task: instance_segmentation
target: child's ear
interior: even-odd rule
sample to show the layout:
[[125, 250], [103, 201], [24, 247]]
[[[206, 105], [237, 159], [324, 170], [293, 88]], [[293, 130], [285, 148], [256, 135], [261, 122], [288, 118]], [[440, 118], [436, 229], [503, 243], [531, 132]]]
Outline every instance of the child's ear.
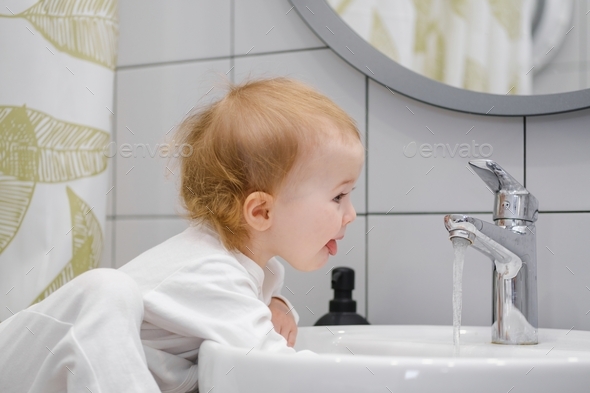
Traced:
[[272, 225], [272, 211], [274, 199], [269, 194], [260, 191], [252, 193], [245, 199], [243, 211], [246, 222], [254, 229], [260, 231], [265, 231]]

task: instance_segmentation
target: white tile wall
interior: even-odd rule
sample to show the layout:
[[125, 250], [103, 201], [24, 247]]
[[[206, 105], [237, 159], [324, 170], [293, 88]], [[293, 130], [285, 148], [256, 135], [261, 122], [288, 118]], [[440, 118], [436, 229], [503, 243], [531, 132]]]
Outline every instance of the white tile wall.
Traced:
[[590, 239], [590, 213], [540, 214], [537, 224], [538, 294], [539, 314], [539, 323], [541, 327], [565, 329], [590, 330], [590, 258], [584, 250]]
[[[454, 256], [453, 247], [443, 223], [444, 214], [425, 215], [370, 215], [368, 221], [370, 231], [368, 235], [368, 320], [375, 324], [403, 324], [452, 325], [453, 260]], [[473, 248], [469, 248], [466, 252], [463, 276], [463, 302], [462, 325], [491, 325], [492, 315], [492, 262]], [[491, 220], [491, 215], [472, 215], [487, 221]]]
[[590, 33], [590, 27], [588, 23], [590, 14], [590, 0], [581, 0], [582, 6], [583, 22], [580, 26], [581, 34], [583, 38], [580, 49], [581, 53], [581, 59], [585, 62], [586, 68], [586, 79], [583, 81], [586, 83], [582, 87], [586, 88], [590, 87], [590, 39], [588, 36]]
[[[357, 123], [363, 139], [363, 144], [366, 148], [365, 135], [365, 77], [360, 73], [345, 63], [329, 49], [321, 49], [292, 53], [252, 56], [235, 59], [235, 68], [236, 82], [244, 81], [248, 76], [259, 77], [288, 76], [302, 81], [312, 86], [330, 98], [352, 116]], [[365, 170], [363, 170], [357, 182], [356, 189], [350, 196], [357, 213], [365, 213]]]
[[548, 116], [528, 117], [526, 126], [527, 142], [527, 188], [538, 198], [541, 211], [553, 211], [590, 210], [590, 177], [588, 173], [590, 166], [590, 109], [576, 112]]
[[[433, 107], [392, 92], [388, 89], [372, 81], [369, 84], [369, 125], [368, 150], [369, 212], [456, 212], [491, 211], [493, 206], [493, 196], [479, 176], [473, 174], [467, 167], [470, 159], [484, 158], [482, 154], [496, 161], [519, 182], [523, 183], [524, 146], [522, 118], [504, 118], [470, 115]], [[425, 144], [430, 145], [436, 154], [420, 148]]]
[[[335, 55], [311, 32], [287, 0], [222, 0], [178, 1], [173, 4], [124, 0], [120, 2], [121, 31], [119, 65], [117, 76], [116, 139], [118, 143], [157, 143], [211, 87], [216, 74], [206, 71], [212, 69], [222, 76], [235, 64], [229, 76], [240, 82], [247, 75], [287, 75], [308, 82], [333, 99], [357, 120], [368, 148], [366, 165], [351, 199], [360, 214], [339, 243], [339, 254], [317, 272], [301, 273], [286, 264], [286, 294], [292, 301], [301, 316], [300, 326], [310, 326], [327, 311], [332, 294], [329, 269], [333, 266], [349, 266], [356, 270], [356, 289], [353, 293], [360, 315], [366, 315], [372, 324], [451, 324], [452, 246], [442, 222], [445, 213], [489, 213], [494, 199], [480, 178], [466, 170], [468, 158], [446, 151], [446, 157], [422, 157], [419, 153], [408, 159], [402, 151], [410, 142], [449, 145], [450, 150], [462, 143], [491, 144], [494, 158], [514, 177], [525, 184], [539, 200], [542, 211], [585, 211], [574, 213], [542, 213], [537, 224], [538, 238], [539, 320], [541, 327], [569, 328], [590, 330], [589, 266], [585, 249], [590, 223], [589, 181], [590, 111], [526, 119], [526, 166], [523, 119], [475, 116], [432, 107], [393, 93], [371, 81], [367, 92], [365, 77]], [[115, 162], [115, 201], [108, 207], [113, 221], [107, 221], [106, 258], [113, 253], [112, 267], [119, 267], [147, 249], [182, 231], [188, 224], [172, 215], [176, 213], [173, 181], [165, 182], [162, 160], [118, 158]], [[468, 325], [488, 325], [491, 321], [491, 263], [477, 251], [469, 249], [464, 273], [463, 324]], [[573, 59], [577, 49], [587, 73], [577, 81], [581, 84], [590, 82], [590, 41], [587, 37], [589, 0], [577, 0], [581, 8], [576, 17], [579, 22], [561, 51]], [[115, 232], [114, 241], [109, 245], [109, 234]], [[489, 221], [490, 213], [478, 216]], [[559, 86], [567, 84], [560, 75]], [[215, 88], [205, 99], [218, 93]], [[554, 67], [558, 70], [568, 66], [563, 64]], [[365, 113], [367, 93], [369, 112]]]
[[[107, 196], [107, 207], [106, 212], [107, 216], [114, 216], [114, 203], [115, 193], [114, 188], [111, 188], [115, 185], [114, 178], [114, 174], [116, 166], [114, 159], [108, 159], [107, 162], [108, 181]], [[106, 155], [111, 155], [110, 151]]]
[[112, 261], [113, 243], [112, 241], [113, 237], [113, 233], [114, 221], [107, 218], [105, 225], [104, 235], [103, 242], [104, 245], [103, 250], [101, 257], [100, 267], [109, 268], [114, 267]]
[[325, 47], [324, 43], [308, 28], [289, 1], [285, 0], [270, 1], [266, 0], [235, 0], [235, 55], [251, 54], [258, 53]]
[[[220, 88], [209, 91], [219, 79], [218, 75], [223, 76], [230, 68], [229, 59], [124, 70], [118, 72], [117, 99], [117, 124], [116, 133], [117, 149], [116, 188], [116, 213], [120, 215], [155, 214], [175, 214], [180, 212], [176, 187], [177, 176], [175, 166], [169, 164], [169, 159], [161, 156], [160, 152], [155, 150], [158, 146], [167, 143], [173, 144], [174, 132], [171, 128], [178, 124], [192, 107], [207, 103], [221, 95]], [[130, 154], [124, 144], [136, 146]], [[139, 145], [149, 145], [152, 153]]]
[[228, 56], [230, 55], [230, 0], [177, 0], [170, 2], [154, 0], [121, 0], [119, 5], [120, 31], [118, 65], [123, 66]]
[[179, 218], [140, 218], [138, 219], [119, 219], [114, 223], [117, 236], [117, 246], [115, 252], [115, 259], [113, 262], [113, 268], [119, 268], [145, 251], [184, 231], [188, 226], [188, 222]]
[[[369, 266], [368, 316], [373, 323], [384, 324], [452, 324], [452, 277], [453, 249], [443, 225], [443, 215], [404, 215], [388, 216], [369, 216], [369, 227], [373, 228], [368, 236]], [[590, 330], [590, 271], [588, 267], [589, 257], [580, 253], [580, 243], [587, 242], [590, 231], [590, 213], [565, 214], [541, 214], [536, 224], [537, 246], [539, 328], [549, 328]], [[462, 324], [467, 325], [488, 325], [492, 317], [492, 265], [488, 258], [470, 247], [466, 253], [463, 280], [463, 303]], [[491, 222], [491, 215], [473, 215], [478, 218]]]

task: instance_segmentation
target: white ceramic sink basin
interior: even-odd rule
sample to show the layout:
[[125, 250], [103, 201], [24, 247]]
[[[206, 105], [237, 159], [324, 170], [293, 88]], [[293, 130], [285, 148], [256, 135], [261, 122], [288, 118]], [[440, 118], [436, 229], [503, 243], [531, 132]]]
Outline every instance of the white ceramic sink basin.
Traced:
[[374, 325], [360, 326], [303, 327], [299, 329], [296, 350], [311, 350], [319, 355], [295, 355], [275, 354], [223, 346], [209, 341], [202, 344], [199, 356], [199, 384], [201, 393], [234, 392], [278, 393], [283, 392], [325, 393], [362, 392], [454, 392], [534, 393], [545, 392], [590, 392], [590, 332], [573, 330], [539, 329], [539, 344], [519, 346], [491, 344], [491, 327], [462, 327], [460, 357], [453, 356], [452, 326], [395, 326]]

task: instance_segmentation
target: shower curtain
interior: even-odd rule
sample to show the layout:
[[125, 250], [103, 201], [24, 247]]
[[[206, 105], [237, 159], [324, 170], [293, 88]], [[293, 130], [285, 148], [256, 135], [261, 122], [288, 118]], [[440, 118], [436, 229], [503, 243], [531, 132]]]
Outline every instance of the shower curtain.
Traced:
[[533, 2], [529, 0], [328, 0], [329, 4], [355, 32], [387, 56], [404, 66], [422, 75], [455, 87], [497, 94], [515, 94], [524, 95], [532, 93], [532, 16]]
[[0, 149], [0, 321], [43, 299], [71, 279], [88, 270], [99, 266], [103, 249], [108, 179], [108, 158], [105, 149], [109, 142], [114, 114], [113, 90], [118, 31], [117, 0], [6, 0], [0, 12]]

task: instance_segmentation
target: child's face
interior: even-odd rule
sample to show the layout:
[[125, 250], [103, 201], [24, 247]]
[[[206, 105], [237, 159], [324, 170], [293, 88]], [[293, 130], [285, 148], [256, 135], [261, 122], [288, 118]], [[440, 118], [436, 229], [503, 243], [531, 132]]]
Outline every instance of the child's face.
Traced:
[[[308, 176], [296, 186], [288, 187], [277, 196], [272, 227], [273, 250], [296, 269], [302, 271], [314, 271], [325, 265], [330, 255], [326, 244], [332, 239], [342, 238], [345, 234], [347, 225], [356, 218], [356, 212], [351, 202], [350, 193], [360, 175], [364, 162], [364, 148], [360, 142], [348, 145], [335, 141], [323, 145], [306, 168]], [[337, 252], [342, 253], [344, 249]]]

